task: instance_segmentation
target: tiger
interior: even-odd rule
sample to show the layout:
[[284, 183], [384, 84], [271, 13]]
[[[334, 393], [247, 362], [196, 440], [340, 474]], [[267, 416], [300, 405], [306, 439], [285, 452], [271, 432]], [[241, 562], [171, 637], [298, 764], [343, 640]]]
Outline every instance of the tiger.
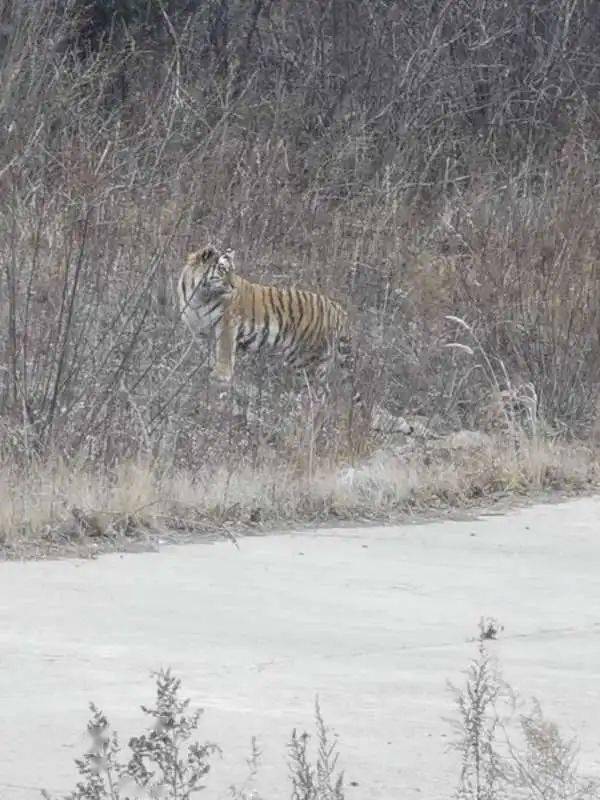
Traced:
[[178, 281], [178, 296], [181, 315], [194, 334], [214, 331], [216, 344], [215, 377], [220, 384], [227, 385], [232, 382], [237, 351], [259, 352], [268, 350], [281, 354], [284, 364], [295, 370], [321, 375], [335, 361], [350, 378], [354, 368], [348, 314], [341, 304], [320, 293], [253, 283], [237, 273], [234, 251], [230, 249], [220, 252], [214, 245], [207, 245], [203, 249], [189, 254]]
[[[322, 401], [329, 395], [327, 376], [332, 365], [341, 369], [344, 383], [352, 386], [352, 408], [359, 408], [364, 420], [367, 416], [360, 392], [354, 390], [354, 356], [348, 312], [340, 303], [320, 293], [293, 288], [283, 288], [251, 282], [237, 273], [234, 250], [228, 249], [222, 252], [210, 243], [202, 249], [190, 253], [180, 275], [177, 288], [181, 316], [194, 334], [215, 333], [215, 378], [220, 385], [227, 386], [232, 383], [237, 352], [271, 351], [280, 355], [286, 366], [317, 379], [318, 398]], [[405, 423], [406, 434], [412, 432], [411, 424]]]

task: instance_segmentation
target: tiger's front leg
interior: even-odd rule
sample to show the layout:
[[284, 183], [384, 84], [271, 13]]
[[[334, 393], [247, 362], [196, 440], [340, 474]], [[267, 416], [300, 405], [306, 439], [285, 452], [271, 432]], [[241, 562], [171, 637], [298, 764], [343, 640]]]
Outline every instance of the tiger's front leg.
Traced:
[[236, 343], [237, 337], [238, 325], [225, 318], [216, 326], [216, 357], [215, 378], [219, 383], [229, 385], [232, 381], [235, 362]]

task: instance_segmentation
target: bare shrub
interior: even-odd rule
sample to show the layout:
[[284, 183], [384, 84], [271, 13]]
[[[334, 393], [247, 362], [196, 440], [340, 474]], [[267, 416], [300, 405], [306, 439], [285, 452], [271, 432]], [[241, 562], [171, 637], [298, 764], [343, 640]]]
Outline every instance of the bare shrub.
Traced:
[[576, 740], [565, 740], [556, 725], [544, 717], [540, 704], [534, 700], [529, 711], [520, 715], [521, 737], [524, 744], [519, 748], [512, 742], [508, 743], [510, 761], [507, 776], [511, 785], [520, 789], [518, 796], [556, 800], [591, 800], [598, 797], [599, 787], [597, 782], [581, 776], [577, 761], [578, 751]]
[[482, 638], [480, 642], [478, 658], [472, 662], [468, 670], [464, 689], [454, 689], [459, 716], [456, 725], [458, 736], [455, 746], [460, 754], [462, 763], [457, 797], [478, 800], [494, 800], [505, 796], [504, 785], [504, 769], [503, 760], [498, 752], [497, 737], [500, 724], [497, 705], [501, 700], [506, 699], [507, 692], [498, 675], [492, 662], [489, 658]]
[[459, 689], [452, 687], [459, 715], [453, 722], [456, 735], [454, 746], [461, 758], [461, 771], [455, 798], [499, 800], [509, 798], [557, 800], [592, 800], [599, 796], [600, 784], [582, 775], [577, 763], [577, 747], [575, 741], [566, 741], [561, 735], [556, 725], [544, 717], [539, 702], [533, 701], [530, 710], [522, 710], [514, 723], [519, 697], [503, 679], [496, 661], [489, 649], [489, 638], [482, 635], [479, 642], [478, 655], [469, 666], [464, 687]]
[[149, 730], [141, 735], [130, 739], [129, 744], [131, 755], [127, 761], [121, 761], [122, 755], [117, 733], [111, 730], [108, 720], [101, 710], [91, 705], [92, 716], [88, 724], [89, 749], [76, 763], [81, 779], [74, 791], [68, 795], [68, 800], [119, 800], [119, 798], [160, 796], [175, 799], [186, 800], [204, 788], [203, 781], [210, 768], [210, 759], [218, 750], [216, 745], [209, 743], [198, 744], [196, 737], [202, 711], [188, 712], [189, 700], [180, 700], [180, 682], [168, 671], [163, 670], [156, 674], [156, 702], [154, 707], [141, 707], [151, 723]]
[[318, 746], [316, 760], [312, 765], [309, 750], [309, 737], [308, 733], [298, 734], [294, 729], [288, 746], [289, 752], [290, 774], [292, 789], [291, 800], [344, 800], [343, 779], [343, 773], [336, 774], [336, 769], [338, 757], [336, 740], [331, 741], [331, 734], [323, 721], [318, 700], [315, 704], [315, 715]]

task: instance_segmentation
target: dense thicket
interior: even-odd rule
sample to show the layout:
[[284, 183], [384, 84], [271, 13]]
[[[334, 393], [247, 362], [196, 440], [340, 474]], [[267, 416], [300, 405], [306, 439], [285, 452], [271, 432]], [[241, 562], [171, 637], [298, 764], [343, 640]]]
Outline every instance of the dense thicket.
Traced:
[[[0, 413], [5, 448], [40, 452], [51, 446], [109, 461], [144, 450], [176, 461], [204, 459], [220, 415], [211, 400], [204, 344], [191, 345], [174, 309], [171, 284], [187, 248], [209, 239], [236, 247], [245, 272], [252, 277], [320, 287], [352, 304], [363, 356], [362, 378], [373, 401], [394, 411], [435, 412], [452, 426], [477, 424], [491, 393], [536, 397], [536, 414], [565, 429], [591, 431], [600, 370], [598, 240], [600, 5], [594, 0], [36, 0], [0, 3], [0, 230], [2, 347], [0, 351]], [[249, 399], [254, 411], [249, 448], [272, 447], [262, 434], [279, 426], [277, 403], [261, 396]], [[458, 337], [474, 351], [444, 347]], [[445, 318], [448, 314], [466, 319], [472, 332]]]

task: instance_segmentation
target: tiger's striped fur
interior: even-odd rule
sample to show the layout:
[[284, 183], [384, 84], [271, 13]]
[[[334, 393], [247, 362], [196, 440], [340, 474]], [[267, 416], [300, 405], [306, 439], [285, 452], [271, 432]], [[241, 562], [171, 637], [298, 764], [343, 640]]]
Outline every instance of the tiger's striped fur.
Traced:
[[340, 304], [322, 294], [291, 288], [282, 288], [250, 282], [235, 272], [234, 251], [219, 252], [214, 246], [210, 245], [199, 251], [191, 253], [181, 274], [178, 286], [179, 303], [182, 316], [193, 331], [198, 333], [214, 331], [216, 340], [216, 379], [226, 384], [232, 381], [237, 350], [255, 352], [269, 349], [280, 354], [285, 363], [298, 370], [307, 370], [319, 376], [335, 361], [349, 377], [353, 371], [353, 360], [347, 312]]

